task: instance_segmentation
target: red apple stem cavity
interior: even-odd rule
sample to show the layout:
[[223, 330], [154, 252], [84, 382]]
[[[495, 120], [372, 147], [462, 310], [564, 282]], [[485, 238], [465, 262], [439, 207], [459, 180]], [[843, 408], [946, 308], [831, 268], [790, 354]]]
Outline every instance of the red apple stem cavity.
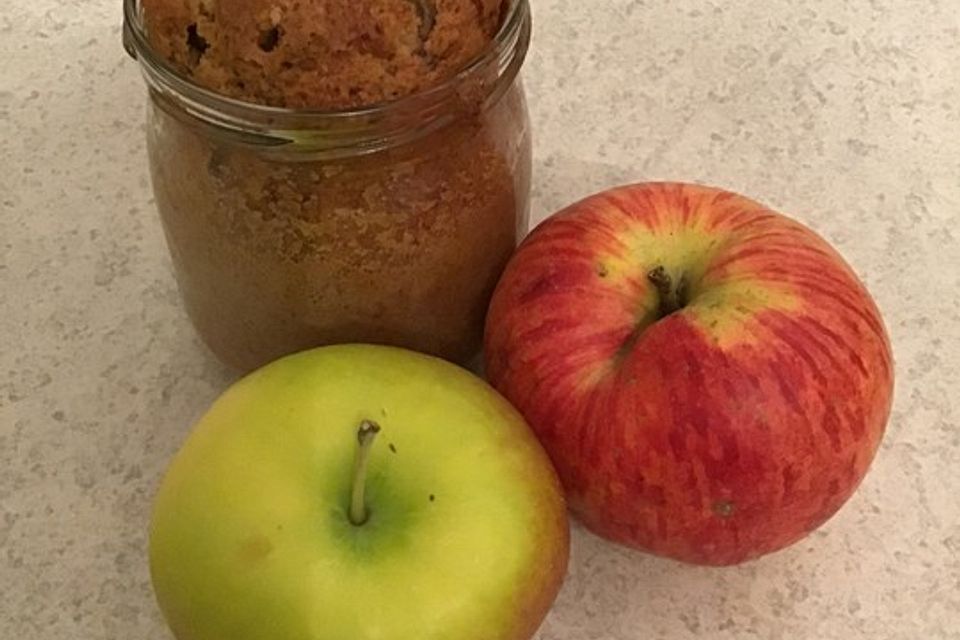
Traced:
[[365, 491], [368, 461], [373, 442], [381, 427], [373, 421], [365, 420], [361, 423], [358, 432], [358, 444], [355, 455], [352, 478], [351, 498], [348, 515], [350, 522], [356, 526], [361, 526], [366, 522], [369, 516], [365, 501]]
[[663, 318], [683, 308], [687, 302], [687, 285], [686, 278], [682, 276], [676, 284], [664, 266], [660, 265], [648, 272], [647, 279], [657, 290], [659, 297], [659, 317]]

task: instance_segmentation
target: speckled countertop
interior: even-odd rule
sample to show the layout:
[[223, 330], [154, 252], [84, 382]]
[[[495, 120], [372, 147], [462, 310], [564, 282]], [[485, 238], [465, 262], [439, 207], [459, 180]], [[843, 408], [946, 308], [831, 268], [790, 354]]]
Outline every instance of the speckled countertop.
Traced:
[[[885, 443], [865, 484], [847, 507], [811, 538], [783, 552], [732, 570], [697, 569], [615, 548], [575, 528], [570, 576], [539, 640], [608, 640], [709, 638], [906, 640], [960, 638], [960, 214], [960, 7], [956, 0], [605, 0], [534, 0], [537, 33], [525, 74], [536, 131], [534, 213], [537, 219], [583, 195], [617, 183], [642, 179], [694, 179], [742, 191], [810, 224], [841, 248], [875, 294], [891, 331], [897, 362], [897, 398]], [[144, 89], [135, 64], [122, 54], [118, 0], [4, 0], [0, 10], [0, 639], [168, 640], [152, 597], [144, 556], [149, 503], [159, 477], [190, 424], [231, 378], [198, 344], [181, 308], [148, 184], [143, 139]]]

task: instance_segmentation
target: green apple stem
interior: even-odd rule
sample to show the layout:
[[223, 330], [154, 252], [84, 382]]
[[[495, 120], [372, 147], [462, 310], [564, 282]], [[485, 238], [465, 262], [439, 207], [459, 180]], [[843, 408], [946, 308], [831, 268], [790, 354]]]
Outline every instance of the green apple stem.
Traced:
[[351, 523], [356, 526], [361, 526], [366, 522], [369, 516], [365, 502], [365, 491], [368, 461], [370, 452], [374, 439], [381, 429], [377, 423], [365, 420], [361, 423], [358, 433], [358, 444], [355, 455], [353, 468], [351, 498], [348, 515]]
[[659, 317], [663, 318], [683, 308], [686, 304], [686, 283], [685, 278], [681, 277], [676, 285], [667, 270], [661, 265], [656, 267], [647, 274], [647, 278], [657, 289], [660, 301], [659, 310]]

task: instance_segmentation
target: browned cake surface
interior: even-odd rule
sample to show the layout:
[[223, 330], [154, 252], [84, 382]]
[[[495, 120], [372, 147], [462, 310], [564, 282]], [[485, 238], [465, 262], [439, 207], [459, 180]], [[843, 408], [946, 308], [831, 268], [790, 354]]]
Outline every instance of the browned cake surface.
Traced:
[[498, 29], [505, 0], [141, 0], [146, 28], [151, 45], [162, 55], [206, 88], [243, 100], [281, 107], [335, 109], [373, 104], [416, 93], [454, 75], [483, 51]]

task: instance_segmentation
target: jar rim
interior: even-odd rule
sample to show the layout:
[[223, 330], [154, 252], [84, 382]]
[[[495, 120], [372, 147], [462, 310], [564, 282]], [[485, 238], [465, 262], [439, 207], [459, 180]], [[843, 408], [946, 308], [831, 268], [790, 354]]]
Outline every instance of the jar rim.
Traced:
[[394, 99], [363, 106], [337, 109], [298, 109], [259, 104], [230, 97], [200, 85], [155, 51], [149, 42], [142, 20], [139, 0], [124, 0], [123, 44], [128, 54], [138, 62], [150, 88], [177, 99], [187, 111], [201, 120], [230, 129], [261, 129], [260, 125], [268, 122], [275, 125], [286, 122], [298, 130], [329, 127], [351, 122], [355, 125], [360, 121], [375, 122], [399, 113], [425, 113], [442, 105], [457, 93], [457, 88], [491, 67], [496, 71], [497, 79], [513, 80], [524, 60], [529, 44], [531, 28], [529, 0], [510, 0], [510, 6], [496, 35], [484, 51], [455, 74], [441, 82], [421, 91]]

